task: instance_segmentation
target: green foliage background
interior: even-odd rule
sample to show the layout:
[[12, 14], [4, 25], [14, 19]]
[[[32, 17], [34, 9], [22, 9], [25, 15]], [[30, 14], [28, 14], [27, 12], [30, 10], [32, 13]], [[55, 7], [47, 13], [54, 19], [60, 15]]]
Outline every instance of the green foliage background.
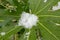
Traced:
[[[23, 40], [27, 40], [27, 38], [24, 38], [25, 33], [29, 31], [29, 29], [26, 29], [22, 27], [17, 26], [18, 21], [22, 12], [25, 11], [26, 12], [31, 12], [29, 11], [30, 9], [32, 14], [33, 14], [37, 15], [39, 18], [39, 23], [38, 21], [37, 26], [35, 26], [31, 29], [30, 30], [31, 32], [29, 36], [28, 40], [37, 40], [35, 39], [40, 40], [38, 39], [45, 40], [60, 40], [60, 25], [56, 25], [56, 23], [60, 24], [60, 10], [54, 11], [49, 11], [52, 10], [52, 6], [58, 5], [57, 4], [60, 0], [48, 0], [45, 4], [43, 1], [45, 0], [20, 0], [20, 2], [17, 1], [19, 0], [0, 0], [0, 32], [6, 32], [6, 35], [2, 36], [0, 34], [0, 40]], [[12, 5], [10, 6], [17, 6], [15, 7], [17, 8], [13, 7], [13, 10], [10, 10], [12, 9], [8, 7], [8, 6]], [[6, 7], [6, 4], [10, 4], [7, 6]], [[12, 39], [12, 38], [13, 38], [14, 39]]]

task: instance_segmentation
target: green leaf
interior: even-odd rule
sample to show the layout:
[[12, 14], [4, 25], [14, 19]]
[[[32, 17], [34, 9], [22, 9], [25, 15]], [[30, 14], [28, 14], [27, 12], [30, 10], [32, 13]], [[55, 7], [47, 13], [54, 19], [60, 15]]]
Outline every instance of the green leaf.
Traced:
[[12, 35], [16, 33], [22, 29], [22, 27], [16, 26], [15, 27], [11, 29], [7, 32], [6, 33], [5, 35], [0, 37], [0, 39], [2, 39], [6, 40]]
[[[53, 6], [57, 6], [58, 5], [58, 3], [60, 0], [47, 0], [47, 2], [44, 2], [44, 0], [20, 0], [20, 2], [18, 2], [18, 0], [0, 0], [0, 33], [2, 32], [6, 32], [6, 35], [3, 36], [0, 34], [0, 40], [10, 40], [11, 35], [13, 35], [15, 37], [14, 35], [16, 34], [16, 37], [15, 40], [36, 40], [37, 39], [37, 40], [40, 40], [41, 39], [41, 40], [60, 40], [60, 9], [59, 10], [52, 11], [52, 8]], [[40, 21], [37, 23], [36, 27], [35, 26], [32, 29], [29, 30], [29, 29], [25, 29], [26, 28], [22, 29], [22, 27], [18, 27], [18, 26], [16, 26], [18, 22], [18, 19], [20, 18], [20, 15], [23, 11], [29, 12], [30, 9], [31, 9], [31, 13], [37, 15], [39, 19], [38, 20]], [[9, 10], [7, 10], [7, 8], [6, 8], [6, 4], [11, 4], [9, 6], [17, 6], [16, 11], [12, 10], [11, 12]], [[30, 32], [30, 34], [28, 35], [29, 37], [28, 38], [24, 38], [25, 36], [24, 35], [26, 35], [26, 33]], [[18, 34], [18, 31], [20, 34]], [[25, 29], [25, 30], [24, 30]], [[17, 34], [16, 33], [17, 33]]]
[[57, 5], [60, 0], [47, 0], [47, 2], [44, 2], [44, 0], [29, 0], [30, 5], [29, 6], [32, 11], [32, 13], [37, 15], [39, 17], [39, 21], [37, 26], [38, 26], [41, 31], [42, 39], [43, 40], [60, 40], [60, 10], [51, 11], [53, 6], [57, 6]]
[[36, 29], [34, 27], [30, 30], [30, 34], [28, 40], [36, 40], [37, 36], [36, 38]]

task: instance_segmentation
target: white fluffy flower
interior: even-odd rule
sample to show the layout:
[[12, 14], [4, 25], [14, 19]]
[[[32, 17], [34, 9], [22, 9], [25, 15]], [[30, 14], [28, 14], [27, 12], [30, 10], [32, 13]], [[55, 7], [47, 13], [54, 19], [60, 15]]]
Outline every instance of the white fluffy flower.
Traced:
[[37, 21], [38, 21], [38, 17], [36, 15], [24, 12], [23, 12], [20, 19], [19, 20], [18, 26], [19, 25], [20, 26], [24, 26], [26, 28], [32, 28], [32, 26], [36, 25]]
[[59, 7], [60, 6], [60, 2], [58, 2]]
[[47, 2], [47, 0], [44, 0], [44, 2]]
[[5, 32], [2, 32], [0, 33], [3, 37], [5, 34]]
[[55, 10], [59, 10], [60, 8], [60, 3], [59, 1], [57, 6], [53, 6], [52, 10], [55, 11]]
[[53, 6], [52, 10], [54, 11], [59, 9], [58, 6]]

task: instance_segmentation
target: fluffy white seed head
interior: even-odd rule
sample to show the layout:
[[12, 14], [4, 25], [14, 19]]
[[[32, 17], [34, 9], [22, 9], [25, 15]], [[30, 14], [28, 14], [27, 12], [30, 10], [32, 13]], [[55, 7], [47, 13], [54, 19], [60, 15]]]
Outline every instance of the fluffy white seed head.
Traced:
[[0, 33], [3, 37], [5, 34], [5, 32], [2, 32]]
[[36, 25], [37, 21], [38, 21], [38, 17], [36, 15], [24, 12], [23, 12], [20, 19], [19, 18], [18, 26], [24, 26], [26, 28], [32, 28], [32, 26]]
[[44, 2], [47, 2], [47, 0], [44, 0]]
[[59, 7], [60, 6], [60, 2], [58, 2]]
[[59, 1], [57, 6], [53, 6], [52, 9], [53, 11], [58, 10], [60, 9], [60, 3]]
[[60, 24], [58, 23], [54, 23], [58, 26], [60, 26]]
[[52, 10], [54, 11], [60, 9], [56, 6], [53, 6]]

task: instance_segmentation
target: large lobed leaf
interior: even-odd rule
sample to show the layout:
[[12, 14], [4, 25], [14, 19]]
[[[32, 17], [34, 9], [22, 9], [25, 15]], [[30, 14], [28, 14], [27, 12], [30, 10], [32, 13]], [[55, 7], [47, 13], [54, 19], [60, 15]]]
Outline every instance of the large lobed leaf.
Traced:
[[[17, 0], [3, 0], [3, 2], [2, 3], [5, 5], [6, 3], [10, 3], [10, 5], [17, 6], [16, 11], [9, 12], [9, 10], [5, 10], [5, 7], [2, 7], [0, 8], [0, 32], [6, 32], [6, 35], [5, 36], [2, 36], [0, 35], [0, 38], [2, 40], [4, 39], [4, 40], [10, 40], [8, 39], [10, 36], [16, 34], [19, 30], [21, 33], [20, 33], [20, 37], [17, 38], [16, 36], [15, 40], [36, 40], [36, 39], [39, 40], [39, 37], [41, 40], [60, 40], [60, 10], [56, 10], [56, 11], [49, 11], [52, 10], [52, 7], [58, 4], [57, 4], [60, 0], [47, 0], [47, 2], [44, 2], [44, 0], [25, 0], [23, 1], [23, 0], [21, 0], [22, 2], [19, 3]], [[26, 39], [24, 39], [24, 35], [26, 34], [27, 30], [24, 30], [22, 34], [22, 30], [21, 30], [22, 29], [21, 27], [16, 27], [17, 24], [17, 22], [14, 22], [12, 20], [17, 20], [18, 21], [19, 18], [22, 11], [26, 11], [26, 12], [29, 12], [29, 9], [31, 9], [32, 12], [31, 13], [36, 14], [39, 17], [39, 21], [36, 27], [34, 27], [30, 31], [32, 32], [30, 34], [28, 39], [26, 38]], [[27, 2], [29, 2], [29, 5], [28, 4]], [[8, 1], [8, 2], [5, 2]], [[37, 28], [37, 31], [36, 31]], [[2, 6], [3, 6], [3, 5]], [[29, 6], [29, 7], [28, 6]]]
[[40, 28], [41, 33], [42, 37], [42, 40], [60, 40], [60, 10], [52, 11], [48, 11], [53, 9], [51, 8], [56, 5], [57, 5], [60, 0], [47, 0], [47, 2], [44, 2], [44, 0], [29, 0], [30, 5], [29, 6], [32, 11], [32, 13], [37, 15], [39, 18], [38, 26], [36, 27]]

